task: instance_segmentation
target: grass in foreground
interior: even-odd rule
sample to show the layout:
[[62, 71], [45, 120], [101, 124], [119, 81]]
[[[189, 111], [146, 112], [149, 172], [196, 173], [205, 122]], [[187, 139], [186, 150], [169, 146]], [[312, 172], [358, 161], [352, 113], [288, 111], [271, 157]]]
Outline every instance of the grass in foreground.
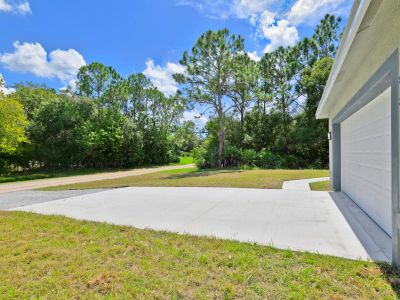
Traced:
[[111, 188], [131, 186], [154, 186], [177, 187], [226, 187], [249, 188], [258, 188], [281, 189], [283, 181], [310, 178], [326, 177], [329, 174], [327, 170], [228, 170], [199, 170], [195, 168], [165, 171], [138, 176], [125, 177], [116, 179], [105, 180], [45, 188], [41, 190], [49, 190], [82, 189], [105, 188]]
[[329, 180], [327, 181], [314, 182], [309, 184], [311, 189], [311, 190], [316, 191], [331, 191], [331, 183]]
[[36, 215], [28, 213], [0, 212], [0, 270], [0, 298], [83, 298], [113, 297], [124, 298], [201, 298], [226, 298], [281, 298], [306, 299], [330, 298], [395, 299], [400, 293], [400, 275], [387, 265], [358, 261], [353, 261], [334, 257], [283, 250], [243, 243], [116, 226], [93, 222], [77, 221], [65, 217]]

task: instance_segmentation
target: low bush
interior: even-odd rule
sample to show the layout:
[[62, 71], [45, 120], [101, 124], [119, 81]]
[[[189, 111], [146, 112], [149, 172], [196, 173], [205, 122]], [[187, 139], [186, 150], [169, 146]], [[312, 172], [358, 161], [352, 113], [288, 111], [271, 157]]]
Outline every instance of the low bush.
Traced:
[[[226, 145], [224, 150], [223, 163], [223, 167], [240, 167], [247, 166], [251, 168], [254, 167], [270, 169], [286, 168], [291, 169], [313, 168], [317, 167], [321, 168], [320, 164], [316, 163], [312, 165], [308, 165], [305, 160], [294, 155], [280, 155], [264, 149], [258, 152], [253, 149], [240, 149], [231, 145]], [[216, 155], [216, 145], [208, 140], [201, 146], [194, 149], [193, 154], [195, 164], [200, 168], [211, 168], [217, 166]]]

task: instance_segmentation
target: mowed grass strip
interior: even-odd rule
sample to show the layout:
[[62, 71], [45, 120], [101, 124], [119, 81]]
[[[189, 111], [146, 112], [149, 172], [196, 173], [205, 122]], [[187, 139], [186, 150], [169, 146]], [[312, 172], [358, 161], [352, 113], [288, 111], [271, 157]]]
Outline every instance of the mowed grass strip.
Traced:
[[221, 187], [254, 188], [281, 189], [284, 180], [291, 180], [326, 177], [330, 173], [326, 170], [248, 170], [199, 170], [195, 168], [189, 169], [172, 170], [137, 176], [127, 177], [115, 179], [90, 182], [44, 188], [43, 190], [85, 189], [104, 188], [113, 188], [130, 186], [177, 187]]
[[329, 180], [327, 181], [314, 182], [309, 184], [311, 189], [311, 190], [316, 191], [331, 191], [331, 183]]
[[281, 250], [252, 244], [147, 230], [142, 230], [93, 222], [79, 221], [57, 216], [47, 216], [18, 212], [0, 212], [0, 298], [9, 299], [48, 298], [56, 299], [131, 298], [152, 299], [156, 298], [223, 299], [242, 298], [251, 299], [259, 298], [326, 299], [360, 298], [367, 299], [395, 299], [400, 290], [400, 276], [389, 265], [350, 260], [321, 255]]

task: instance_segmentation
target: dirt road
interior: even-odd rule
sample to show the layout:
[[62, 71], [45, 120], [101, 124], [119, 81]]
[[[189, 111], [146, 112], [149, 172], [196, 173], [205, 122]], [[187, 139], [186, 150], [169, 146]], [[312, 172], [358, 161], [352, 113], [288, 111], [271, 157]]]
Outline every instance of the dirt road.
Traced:
[[127, 171], [110, 172], [88, 175], [84, 175], [65, 177], [42, 179], [26, 181], [7, 183], [0, 184], [0, 194], [12, 192], [36, 189], [52, 186], [95, 181], [100, 180], [119, 178], [123, 177], [132, 176], [136, 176], [167, 170], [189, 168], [195, 166], [191, 164], [186, 165], [157, 167], [151, 168], [147, 168], [135, 169]]

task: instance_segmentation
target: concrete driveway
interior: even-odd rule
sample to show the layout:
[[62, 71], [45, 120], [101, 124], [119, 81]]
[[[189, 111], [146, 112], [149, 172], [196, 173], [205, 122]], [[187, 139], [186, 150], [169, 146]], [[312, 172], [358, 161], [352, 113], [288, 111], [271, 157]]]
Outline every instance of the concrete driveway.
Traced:
[[278, 248], [308, 251], [355, 259], [368, 259], [390, 261], [391, 239], [343, 193], [314, 192], [298, 189], [276, 190], [221, 188], [194, 188], [136, 187], [110, 190], [15, 208], [12, 210], [29, 211], [44, 214], [56, 214], [84, 220], [101, 221], [115, 224], [198, 235], [203, 235], [275, 246]]

